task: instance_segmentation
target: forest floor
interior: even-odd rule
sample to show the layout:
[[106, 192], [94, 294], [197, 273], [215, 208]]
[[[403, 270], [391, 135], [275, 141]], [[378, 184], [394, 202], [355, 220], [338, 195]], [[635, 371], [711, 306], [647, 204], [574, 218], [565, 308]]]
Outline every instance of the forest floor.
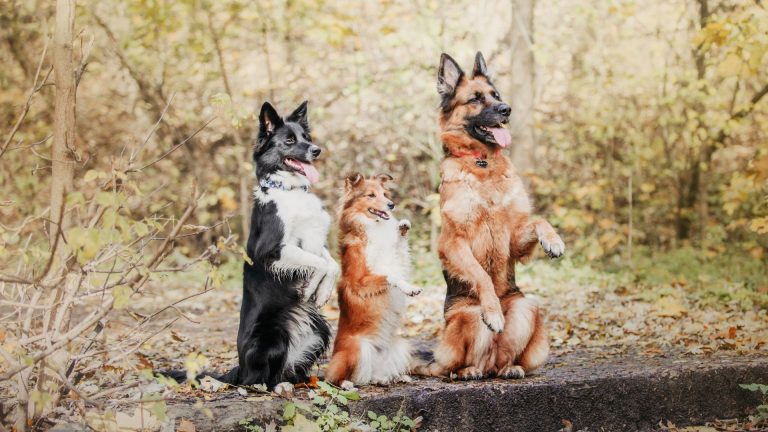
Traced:
[[[682, 276], [658, 283], [647, 283], [626, 272], [613, 273], [582, 265], [574, 265], [570, 260], [550, 261], [541, 259], [520, 268], [517, 281], [524, 293], [538, 295], [545, 306], [552, 345], [552, 358], [557, 362], [589, 352], [590, 363], [625, 357], [655, 359], [673, 358], [693, 361], [708, 358], [765, 356], [768, 352], [768, 318], [763, 300], [768, 286], [749, 287], [729, 280], [716, 280], [705, 272], [695, 280], [687, 280]], [[116, 389], [109, 406], [117, 410], [133, 409], [137, 401], [149, 395], [161, 395], [164, 400], [209, 400], [224, 396], [184, 387], [171, 391], [141, 373], [150, 366], [156, 370], [200, 367], [210, 371], [224, 372], [237, 363], [235, 343], [241, 293], [240, 264], [228, 264], [221, 269], [224, 281], [221, 287], [185, 301], [153, 318], [152, 331], [136, 334], [133, 330], [135, 323], [166, 305], [174, 303], [195, 293], [205, 276], [194, 272], [176, 275], [154, 285], [111, 320], [101, 340], [106, 348], [101, 372], [88, 377], [94, 390]], [[415, 256], [417, 268], [423, 269], [413, 279], [425, 288], [421, 295], [409, 300], [404, 335], [421, 344], [433, 342], [441, 327], [444, 289], [440, 282], [438, 262], [426, 256]], [[323, 310], [335, 327], [338, 309], [333, 299]], [[135, 351], [128, 353], [110, 348], [130, 346], [129, 341], [138, 341]], [[373, 389], [365, 393], [379, 393], [387, 389]], [[272, 399], [262, 395], [253, 400]]]

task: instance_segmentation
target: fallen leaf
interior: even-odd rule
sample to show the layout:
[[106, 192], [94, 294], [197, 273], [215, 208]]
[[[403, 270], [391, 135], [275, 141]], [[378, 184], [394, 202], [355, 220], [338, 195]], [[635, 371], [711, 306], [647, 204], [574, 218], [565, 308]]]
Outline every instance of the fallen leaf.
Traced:
[[179, 424], [176, 429], [176, 432], [196, 432], [195, 424], [188, 420], [182, 419], [181, 420]]
[[660, 297], [653, 305], [653, 309], [657, 316], [666, 317], [679, 317], [687, 313], [687, 309], [674, 297]]
[[210, 392], [216, 392], [227, 389], [229, 386], [229, 384], [224, 383], [213, 378], [209, 376], [204, 376], [200, 381], [200, 387], [203, 391]]

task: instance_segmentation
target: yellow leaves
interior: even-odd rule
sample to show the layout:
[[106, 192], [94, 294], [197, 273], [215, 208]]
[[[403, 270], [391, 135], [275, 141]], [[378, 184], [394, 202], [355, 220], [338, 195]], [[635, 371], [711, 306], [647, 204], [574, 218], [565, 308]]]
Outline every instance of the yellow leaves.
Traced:
[[124, 285], [120, 285], [113, 288], [112, 293], [114, 299], [113, 304], [114, 309], [121, 309], [128, 305], [130, 300], [130, 296], [133, 294], [133, 290], [129, 287]]
[[761, 217], [753, 219], [750, 223], [750, 229], [755, 232], [759, 234], [768, 234], [768, 216], [764, 216], [766, 217]]
[[702, 45], [704, 49], [708, 49], [710, 45], [722, 46], [730, 34], [730, 30], [727, 26], [727, 21], [710, 21], [694, 38], [694, 43], [697, 45]]
[[221, 187], [217, 190], [216, 195], [219, 203], [223, 210], [230, 211], [238, 209], [238, 204], [235, 199], [235, 192], [231, 188], [227, 187]]
[[231, 99], [229, 94], [225, 93], [218, 93], [213, 95], [212, 95], [209, 100], [210, 104], [214, 106], [222, 106], [227, 105], [231, 103]]
[[644, 182], [645, 183], [641, 183], [640, 188], [641, 191], [645, 193], [649, 193], [653, 192], [656, 188], [656, 185], [652, 183]]
[[741, 56], [735, 53], [729, 53], [723, 61], [719, 64], [717, 69], [719, 74], [726, 77], [736, 76], [747, 77], [752, 74], [748, 63], [743, 60]]
[[237, 249], [239, 250], [241, 255], [245, 262], [246, 262], [250, 265], [253, 265], [253, 262], [251, 258], [247, 255], [247, 251], [243, 247], [238, 245]]
[[320, 432], [321, 430], [319, 426], [315, 422], [311, 421], [301, 414], [296, 414], [293, 418], [293, 424], [284, 426], [281, 429], [282, 432]]
[[750, 167], [750, 171], [754, 176], [756, 185], [761, 185], [768, 177], [768, 156], [763, 156], [762, 158], [756, 159], [752, 162]]
[[665, 296], [660, 298], [653, 304], [652, 309], [658, 317], [680, 317], [687, 313], [687, 309], [681, 304], [680, 300], [670, 296]]
[[208, 365], [208, 361], [207, 357], [200, 353], [193, 352], [188, 354], [185, 360], [185, 368], [187, 372], [187, 380], [191, 382], [195, 381], [198, 374], [202, 372], [203, 368]]
[[185, 419], [181, 419], [178, 426], [176, 428], [176, 432], [196, 432], [195, 424], [190, 421]]
[[209, 376], [206, 376], [200, 379], [200, 387], [203, 391], [210, 392], [216, 392], [228, 389], [229, 388], [229, 384], [219, 381]]
[[[158, 402], [149, 405], [150, 410], [143, 406], [138, 407], [131, 413], [107, 411], [102, 413], [97, 410], [86, 412], [86, 421], [91, 428], [95, 430], [112, 432], [123, 431], [140, 431], [157, 430], [161, 427], [162, 421], [165, 417], [165, 402]], [[161, 419], [157, 414], [162, 412]], [[156, 404], [163, 408], [156, 408]]]
[[85, 182], [89, 182], [94, 180], [98, 178], [99, 176], [99, 172], [95, 170], [91, 170], [87, 171], [83, 179], [84, 179]]

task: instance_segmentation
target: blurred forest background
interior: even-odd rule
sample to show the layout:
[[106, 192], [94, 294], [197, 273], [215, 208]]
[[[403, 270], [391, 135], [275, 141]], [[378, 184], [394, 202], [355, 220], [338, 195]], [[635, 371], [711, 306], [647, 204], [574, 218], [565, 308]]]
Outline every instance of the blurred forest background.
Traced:
[[[317, 164], [322, 177], [314, 190], [334, 209], [345, 173], [389, 173], [396, 178], [400, 216], [412, 219], [415, 281], [432, 288], [436, 315], [418, 318], [439, 328], [442, 283], [434, 245], [440, 224], [437, 190], [442, 149], [437, 137], [436, 68], [441, 51], [449, 53], [468, 69], [476, 50], [484, 52], [502, 97], [513, 106], [511, 157], [525, 174], [539, 214], [551, 221], [566, 240], [568, 259], [559, 263], [537, 263], [523, 270], [523, 284], [552, 302], [554, 346], [581, 347], [605, 337], [605, 327], [654, 310], [662, 327], [683, 316], [696, 325], [699, 311], [726, 311], [745, 322], [711, 329], [714, 347], [700, 340], [681, 342], [693, 355], [722, 348], [764, 350], [768, 279], [768, 6], [759, 0], [597, 1], [411, 1], [271, 0], [267, 1], [133, 0], [95, 2], [3, 0], [0, 10], [0, 293], [0, 387], [15, 398], [2, 401], [2, 414], [20, 430], [79, 406], [109, 411], [102, 403], [124, 391], [125, 376], [148, 369], [152, 337], [165, 338], [165, 330], [189, 311], [176, 305], [190, 298], [194, 315], [212, 309], [231, 315], [238, 308], [240, 271], [254, 176], [250, 156], [256, 122], [254, 111], [267, 99], [284, 114], [308, 98], [314, 139], [325, 151]], [[614, 346], [637, 340], [651, 324], [641, 320], [615, 335]], [[760, 324], [753, 338], [736, 343], [747, 321]], [[230, 327], [222, 353], [231, 353], [235, 336]], [[627, 316], [618, 316], [613, 303], [599, 310], [602, 300], [625, 306]], [[645, 347], [653, 354], [681, 341]], [[199, 341], [187, 345], [190, 351], [209, 350]], [[559, 311], [557, 302], [567, 299], [572, 310]], [[199, 367], [193, 355], [186, 367]], [[701, 327], [686, 329], [693, 338]]]

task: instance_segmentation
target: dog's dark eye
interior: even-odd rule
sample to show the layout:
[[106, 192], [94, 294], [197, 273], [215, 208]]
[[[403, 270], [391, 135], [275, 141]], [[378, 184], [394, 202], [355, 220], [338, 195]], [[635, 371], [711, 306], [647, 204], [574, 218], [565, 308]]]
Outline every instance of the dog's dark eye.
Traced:
[[293, 145], [295, 142], [295, 138], [293, 137], [288, 137], [285, 141], [285, 143], [289, 145]]
[[495, 91], [494, 90], [491, 94], [495, 99], [500, 100], [501, 100], [500, 95]]
[[368, 197], [373, 198], [375, 198], [376, 194], [375, 196], [375, 193], [370, 193], [369, 192]]
[[472, 104], [474, 103], [478, 103], [482, 102], [484, 98], [482, 94], [478, 92], [476, 92], [474, 97], [467, 102], [468, 103]]

